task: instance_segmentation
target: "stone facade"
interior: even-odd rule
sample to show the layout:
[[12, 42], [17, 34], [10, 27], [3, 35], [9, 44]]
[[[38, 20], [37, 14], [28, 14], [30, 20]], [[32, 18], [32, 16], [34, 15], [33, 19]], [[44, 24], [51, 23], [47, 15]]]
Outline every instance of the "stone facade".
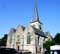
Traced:
[[8, 35], [7, 43], [6, 47], [9, 48], [14, 48], [18, 50], [28, 50], [35, 54], [36, 53], [42, 53], [43, 51], [43, 45], [45, 38], [48, 38], [44, 35], [46, 34], [44, 33], [42, 28], [42, 24], [39, 20], [38, 13], [38, 11], [35, 3], [34, 14], [34, 16], [32, 22], [31, 22], [25, 27], [21, 25], [18, 25], [16, 29], [14, 28], [11, 29]]
[[[43, 45], [43, 41], [45, 37], [40, 35], [39, 33], [36, 33], [35, 28], [34, 29], [33, 25], [29, 24], [26, 28], [20, 25], [16, 28], [17, 29], [12, 28], [8, 35], [7, 44], [7, 46], [5, 47], [10, 48], [14, 48], [18, 50], [28, 50], [32, 52], [32, 53], [36, 53], [36, 51], [39, 52], [41, 51], [42, 53]], [[37, 31], [39, 29], [40, 31], [39, 27], [37, 27]], [[39, 25], [38, 24], [38, 26], [39, 26]], [[41, 30], [41, 32], [42, 32], [42, 31]], [[43, 34], [44, 34], [44, 33], [43, 32]]]

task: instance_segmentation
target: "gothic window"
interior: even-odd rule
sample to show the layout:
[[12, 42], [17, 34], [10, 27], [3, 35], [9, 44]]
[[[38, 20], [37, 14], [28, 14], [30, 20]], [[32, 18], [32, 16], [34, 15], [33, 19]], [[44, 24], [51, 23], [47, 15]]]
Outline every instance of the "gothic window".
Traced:
[[42, 29], [40, 24], [39, 26], [41, 31], [41, 29]]
[[12, 42], [12, 34], [10, 37], [10, 45]]
[[31, 39], [30, 32], [28, 32], [27, 37], [27, 44], [30, 44]]
[[41, 31], [41, 26], [40, 29]]
[[18, 34], [17, 39], [17, 41], [20, 41], [20, 36]]

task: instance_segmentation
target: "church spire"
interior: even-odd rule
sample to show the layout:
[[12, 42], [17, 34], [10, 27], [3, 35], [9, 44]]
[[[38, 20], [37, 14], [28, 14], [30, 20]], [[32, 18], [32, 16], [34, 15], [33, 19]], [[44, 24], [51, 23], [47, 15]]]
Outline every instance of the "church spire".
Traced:
[[38, 10], [37, 7], [37, 1], [35, 0], [35, 4], [34, 11], [34, 16], [32, 22], [34, 22], [38, 21], [39, 22]]

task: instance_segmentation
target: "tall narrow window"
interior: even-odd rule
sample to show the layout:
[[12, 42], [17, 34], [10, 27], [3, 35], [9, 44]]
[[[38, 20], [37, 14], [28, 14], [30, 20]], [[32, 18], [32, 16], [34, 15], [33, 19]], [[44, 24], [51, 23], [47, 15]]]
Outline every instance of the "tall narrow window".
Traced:
[[11, 45], [12, 41], [12, 35], [10, 35], [10, 42], [9, 42]]
[[27, 38], [27, 44], [30, 44], [31, 38], [30, 33], [28, 31]]
[[17, 39], [17, 41], [20, 41], [20, 36], [18, 34]]
[[40, 24], [39, 27], [41, 31], [42, 29], [41, 25]]

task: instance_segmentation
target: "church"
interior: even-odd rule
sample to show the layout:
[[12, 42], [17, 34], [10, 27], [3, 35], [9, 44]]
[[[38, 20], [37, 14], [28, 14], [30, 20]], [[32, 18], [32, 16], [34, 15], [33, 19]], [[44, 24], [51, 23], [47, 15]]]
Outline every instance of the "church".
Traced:
[[[45, 41], [45, 39], [49, 39], [48, 38], [43, 31], [42, 26], [42, 24], [39, 20], [38, 10], [37, 5], [35, 0], [34, 14], [34, 16], [32, 22], [31, 22], [25, 27], [21, 25], [18, 25], [16, 29], [15, 28], [11, 28], [10, 32], [8, 34], [7, 42], [6, 47], [9, 48], [14, 48], [18, 50], [26, 50], [30, 51], [34, 54], [36, 53], [40, 53], [43, 52], [43, 44]], [[51, 38], [50, 37], [50, 39], [51, 39]]]

